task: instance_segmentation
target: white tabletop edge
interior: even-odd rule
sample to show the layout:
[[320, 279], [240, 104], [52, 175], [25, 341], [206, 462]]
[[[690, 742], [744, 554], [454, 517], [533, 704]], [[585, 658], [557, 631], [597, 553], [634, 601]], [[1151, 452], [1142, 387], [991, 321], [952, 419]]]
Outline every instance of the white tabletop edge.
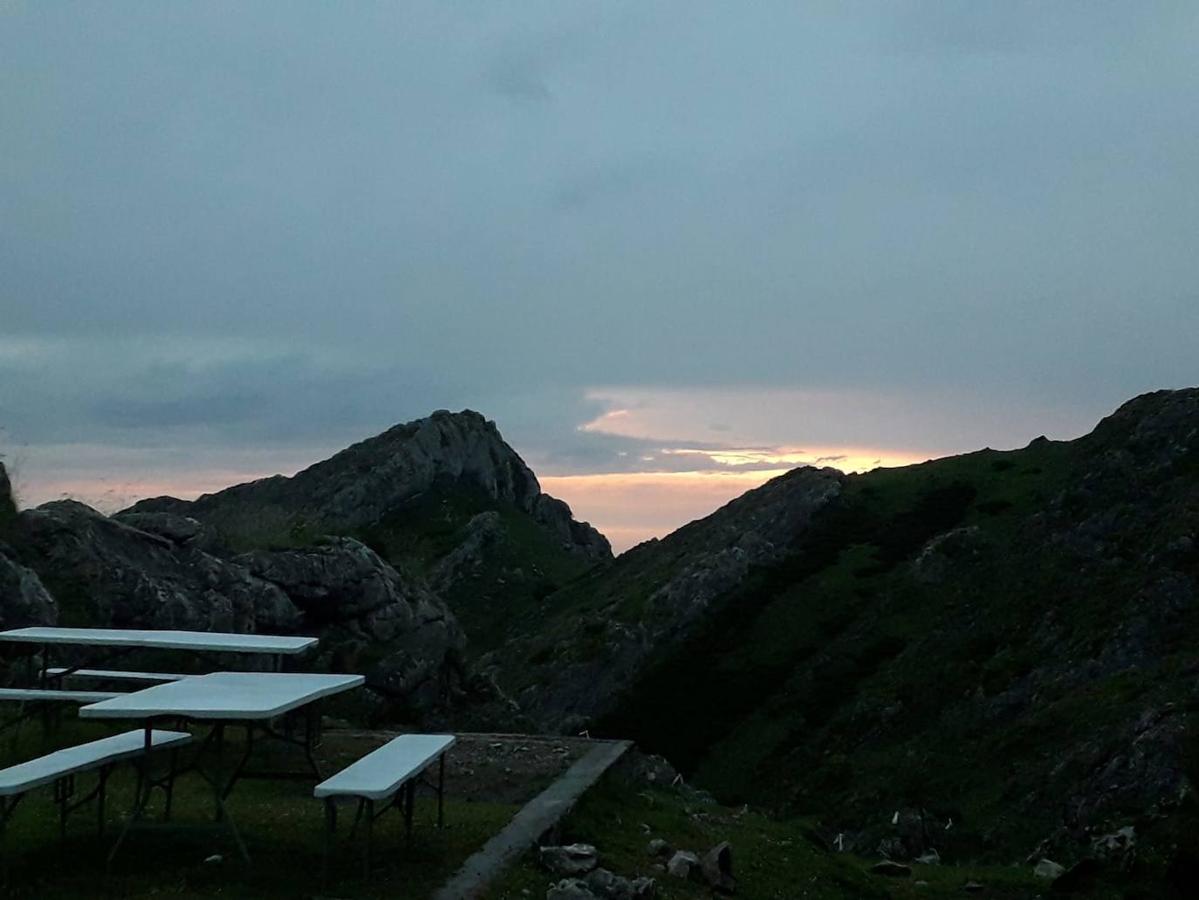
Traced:
[[[158, 685], [83, 707], [79, 711], [80, 717], [91, 719], [135, 719], [148, 720], [161, 717], [174, 717], [196, 720], [264, 720], [273, 718], [329, 696], [362, 686], [365, 682], [365, 676], [354, 674], [240, 673], [222, 672]], [[219, 699], [235, 697], [266, 687], [274, 696], [256, 706], [219, 705]], [[215, 693], [214, 702], [195, 703], [195, 694], [207, 690]]]
[[90, 628], [67, 628], [34, 626], [0, 632], [0, 641], [47, 644], [66, 644], [86, 646], [120, 646], [162, 649], [186, 649], [210, 652], [252, 653], [289, 655], [301, 653], [319, 643], [319, 638], [308, 636], [250, 634], [175, 630]]

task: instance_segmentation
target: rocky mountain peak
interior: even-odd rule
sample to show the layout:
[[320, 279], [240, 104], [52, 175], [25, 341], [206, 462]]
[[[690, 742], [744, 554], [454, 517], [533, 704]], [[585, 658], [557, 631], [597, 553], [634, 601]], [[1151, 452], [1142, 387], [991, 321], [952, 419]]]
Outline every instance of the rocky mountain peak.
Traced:
[[15, 502], [13, 497], [11, 485], [6, 468], [2, 462], [0, 462], [0, 523], [12, 518], [16, 512]]
[[424, 418], [397, 425], [380, 434], [357, 443], [291, 477], [277, 475], [202, 496], [192, 503], [171, 498], [156, 498], [136, 503], [128, 512], [166, 512], [193, 517], [227, 534], [243, 534], [249, 529], [277, 532], [341, 532], [371, 526], [414, 499], [436, 488], [464, 488], [527, 513], [562, 541], [565, 548], [591, 559], [610, 559], [611, 551], [607, 540], [588, 524], [575, 521], [567, 504], [543, 494], [534, 473], [503, 439], [495, 423], [471, 409], [456, 413], [440, 410]]

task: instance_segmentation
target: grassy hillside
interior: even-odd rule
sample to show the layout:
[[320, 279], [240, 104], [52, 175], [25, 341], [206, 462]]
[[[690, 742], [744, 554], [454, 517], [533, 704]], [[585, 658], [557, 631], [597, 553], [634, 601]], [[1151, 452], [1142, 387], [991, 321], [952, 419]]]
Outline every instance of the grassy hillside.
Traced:
[[469, 538], [472, 520], [483, 514], [494, 514], [496, 526], [491, 538], [464, 565], [437, 585], [440, 594], [454, 612], [470, 639], [470, 653], [478, 655], [501, 645], [515, 634], [535, 629], [539, 609], [543, 599], [589, 570], [594, 562], [563, 549], [560, 542], [522, 510], [459, 485], [427, 492], [395, 509], [378, 523], [355, 531], [354, 535], [396, 566], [408, 568], [431, 580], [438, 578], [439, 564]]
[[[1190, 817], [1187, 772], [1194, 764], [1194, 682], [1199, 664], [1199, 390], [1149, 395], [1128, 404], [1086, 438], [1064, 444], [1039, 439], [1021, 450], [982, 452], [847, 478], [838, 497], [821, 509], [780, 559], [755, 569], [707, 607], [702, 623], [661, 646], [593, 732], [629, 736], [672, 761], [727, 802], [749, 801], [789, 814], [808, 813], [867, 848], [878, 844], [897, 808], [919, 810], [942, 854], [1010, 862], [1038, 847], [1069, 859], [1084, 854], [1091, 834], [1132, 823], [1147, 834]], [[546, 624], [547, 665], [535, 674], [547, 688], [568, 659], [610, 653], [624, 631], [645, 634], [646, 599], [691, 559], [683, 542], [661, 541], [585, 577], [549, 601], [560, 613]], [[710, 539], [712, 529], [704, 521], [688, 527], [692, 546]]]

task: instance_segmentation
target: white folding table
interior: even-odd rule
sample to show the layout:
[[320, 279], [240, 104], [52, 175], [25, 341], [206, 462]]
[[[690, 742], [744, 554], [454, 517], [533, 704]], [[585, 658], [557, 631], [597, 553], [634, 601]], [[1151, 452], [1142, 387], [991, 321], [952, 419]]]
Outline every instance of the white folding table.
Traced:
[[[211, 724], [213, 728], [200, 750], [216, 742], [219, 750], [226, 725], [246, 726], [246, 749], [232, 776], [222, 785], [219, 775], [210, 777], [196, 762], [191, 766], [213, 787], [217, 819], [226, 823], [245, 859], [249, 857], [223, 802], [239, 779], [246, 777], [322, 777], [312, 752], [319, 721], [317, 705], [322, 699], [359, 687], [366, 681], [362, 675], [240, 672], [221, 672], [169, 682], [80, 708], [81, 719], [126, 719], [139, 721], [148, 741], [156, 723], [181, 720]], [[246, 766], [252, 756], [256, 732], [304, 747], [310, 773], [246, 772]], [[109, 856], [114, 857], [130, 827], [143, 814], [153, 787], [162, 785], [144, 777], [139, 782], [133, 814]], [[271, 722], [299, 709], [306, 713], [303, 743], [273, 729]], [[180, 773], [172, 771], [169, 777], [171, 781]]]
[[[111, 649], [118, 656], [139, 649], [160, 649], [186, 651], [198, 654], [223, 653], [264, 655], [271, 658], [276, 671], [282, 670], [283, 657], [302, 653], [316, 645], [319, 639], [312, 637], [171, 630], [59, 627], [27, 627], [0, 632], [0, 641], [30, 644], [40, 647], [43, 674], [49, 666], [48, 652], [51, 647], [72, 646]], [[81, 666], [75, 666], [56, 673], [55, 678], [69, 675]]]

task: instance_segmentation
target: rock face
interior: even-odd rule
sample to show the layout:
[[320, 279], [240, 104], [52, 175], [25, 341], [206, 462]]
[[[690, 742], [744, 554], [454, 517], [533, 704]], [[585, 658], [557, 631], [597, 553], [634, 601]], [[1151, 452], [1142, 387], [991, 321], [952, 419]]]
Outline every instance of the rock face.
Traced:
[[[740, 497], [708, 517], [687, 526], [665, 538], [633, 549], [603, 573], [602, 594], [589, 612], [574, 619], [559, 620], [538, 637], [535, 647], [518, 646], [510, 649], [509, 671], [518, 673], [514, 679], [535, 681], [517, 696], [521, 706], [549, 727], [575, 732], [609, 712], [650, 661], [685, 640], [695, 626], [716, 610], [723, 598], [734, 592], [754, 569], [780, 560], [818, 511], [838, 495], [845, 476], [834, 469], [800, 468]], [[577, 589], [568, 588], [552, 598], [554, 605], [567, 609], [592, 606], [591, 600], [579, 595], [596, 587], [597, 580], [588, 580]], [[646, 597], [635, 618], [621, 613], [620, 606], [632, 594]], [[529, 660], [549, 657], [545, 663], [530, 668]]]
[[2, 528], [16, 516], [16, 508], [9, 477], [5, 465], [0, 461], [0, 528]]
[[439, 598], [420, 583], [406, 578], [359, 541], [343, 537], [328, 537], [312, 547], [293, 550], [250, 552], [234, 559], [253, 576], [282, 590], [303, 616], [304, 625], [323, 634], [320, 659], [326, 669], [364, 673], [370, 687], [417, 710], [432, 709], [444, 703], [448, 693], [461, 678], [465, 635]]
[[175, 628], [214, 631], [251, 632], [255, 631], [290, 632], [300, 624], [299, 612], [279, 588], [251, 576], [244, 568], [107, 517], [76, 501], [57, 501], [19, 513], [17, 547], [23, 562], [38, 572], [72, 620], [122, 627]]
[[[398, 703], [404, 713], [417, 716], [443, 707], [461, 675], [462, 631], [439, 599], [420, 584], [406, 579], [365, 546], [349, 538], [331, 538], [302, 550], [258, 551], [230, 560], [211, 555], [195, 546], [201, 531], [176, 514], [148, 513], [111, 518], [74, 501], [60, 501], [18, 514], [14, 537], [21, 562], [41, 574], [73, 622], [114, 626], [216, 631], [314, 634], [322, 638], [317, 656], [307, 662], [312, 668], [365, 673], [369, 687]], [[18, 601], [7, 600], [0, 609], [0, 625], [53, 620], [57, 608], [34, 573], [0, 555], [0, 581]], [[155, 528], [154, 532], [131, 526], [132, 520]]]
[[57, 608], [54, 601], [34, 571], [15, 562], [11, 557], [11, 550], [0, 543], [0, 630], [5, 630], [37, 625], [54, 625], [57, 621]]
[[469, 410], [458, 413], [439, 411], [426, 418], [393, 427], [382, 434], [359, 443], [290, 477], [276, 476], [233, 487], [189, 502], [160, 497], [134, 504], [129, 513], [165, 512], [192, 517], [210, 525], [238, 546], [260, 545], [263, 537], [347, 532], [376, 524], [406, 502], [439, 485], [466, 486], [523, 511], [558, 538], [565, 549], [596, 561], [612, 557], [607, 540], [588, 524], [573, 521], [568, 505], [543, 494], [534, 474], [502, 438], [494, 423]]

